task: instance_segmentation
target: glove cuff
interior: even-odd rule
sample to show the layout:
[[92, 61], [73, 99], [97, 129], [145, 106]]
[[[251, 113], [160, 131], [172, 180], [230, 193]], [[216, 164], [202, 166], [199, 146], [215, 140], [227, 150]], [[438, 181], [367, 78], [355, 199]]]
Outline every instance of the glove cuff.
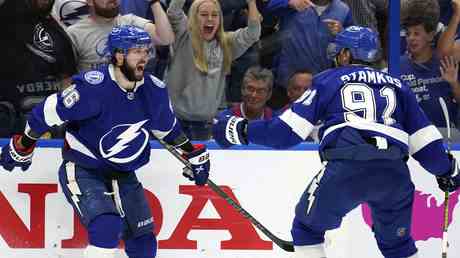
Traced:
[[188, 158], [190, 163], [196, 165], [204, 164], [204, 163], [208, 162], [209, 158], [209, 154], [203, 144], [195, 144], [193, 145], [194, 149], [192, 152], [186, 154], [186, 155]]
[[225, 137], [231, 144], [240, 145], [247, 145], [248, 143], [246, 135], [247, 125], [247, 119], [242, 118], [240, 117], [232, 116], [229, 120], [226, 126], [225, 133]]
[[14, 161], [23, 163], [26, 162], [30, 162], [32, 158], [33, 154], [33, 151], [35, 147], [35, 144], [27, 148], [23, 147], [18, 143], [21, 139], [21, 135], [13, 135], [13, 136], [10, 141], [10, 149], [9, 151], [11, 156]]

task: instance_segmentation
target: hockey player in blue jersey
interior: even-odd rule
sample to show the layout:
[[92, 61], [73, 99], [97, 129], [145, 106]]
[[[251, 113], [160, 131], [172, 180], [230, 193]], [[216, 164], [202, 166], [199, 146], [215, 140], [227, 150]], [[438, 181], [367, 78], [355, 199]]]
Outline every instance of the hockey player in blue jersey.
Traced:
[[185, 170], [185, 176], [194, 180], [197, 185], [204, 185], [208, 179], [210, 165], [208, 153], [204, 145], [193, 145], [183, 134], [172, 110], [165, 85], [159, 80], [143, 71], [151, 49], [151, 39], [147, 32], [132, 26], [121, 26], [113, 29], [108, 38], [108, 47], [111, 57], [111, 64], [100, 70], [89, 71], [73, 77], [74, 84], [62, 92], [47, 97], [45, 101], [35, 107], [29, 116], [25, 134], [12, 137], [10, 144], [3, 147], [0, 162], [4, 169], [11, 170], [17, 166], [25, 170], [31, 165], [33, 151], [37, 138], [52, 126], [66, 123], [67, 127], [63, 157], [64, 161], [59, 170], [59, 180], [64, 193], [88, 231], [89, 245], [84, 252], [85, 258], [113, 258], [121, 236], [124, 241], [126, 254], [131, 258], [155, 258], [157, 244], [153, 231], [153, 218], [141, 185], [134, 172], [149, 161], [150, 154], [149, 133], [182, 150], [184, 157], [188, 159], [192, 165], [193, 171]]
[[282, 149], [301, 143], [309, 135], [319, 119], [325, 123], [319, 132], [320, 140], [319, 152], [325, 166], [307, 187], [296, 207], [294, 220], [291, 231], [295, 248], [294, 258], [325, 258], [323, 247], [325, 231], [340, 227], [343, 216], [362, 203], [367, 203], [372, 211], [373, 229], [378, 246], [385, 258], [417, 258], [417, 250], [410, 232], [414, 188], [406, 162], [408, 155], [412, 156], [428, 171], [436, 176], [440, 189], [444, 191], [454, 191], [460, 186], [460, 179], [455, 159], [446, 154], [439, 131], [430, 123], [418, 105], [414, 95], [409, 88], [397, 78], [369, 67], [369, 63], [374, 61], [378, 46], [377, 35], [368, 28], [352, 26], [339, 33], [333, 43], [329, 47], [329, 52], [337, 67], [323, 72], [314, 77], [312, 87], [308, 90], [285, 112], [269, 121], [248, 121], [242, 118], [233, 117], [220, 117], [214, 126], [213, 132], [216, 142], [223, 147], [229, 147], [235, 144], [244, 144], [253, 143]]

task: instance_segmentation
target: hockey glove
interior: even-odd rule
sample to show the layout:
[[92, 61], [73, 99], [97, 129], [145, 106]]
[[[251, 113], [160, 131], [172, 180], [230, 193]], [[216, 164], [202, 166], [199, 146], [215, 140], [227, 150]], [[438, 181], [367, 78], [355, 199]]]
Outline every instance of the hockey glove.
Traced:
[[436, 177], [438, 184], [439, 187], [442, 191], [447, 192], [451, 192], [455, 191], [459, 188], [460, 184], [460, 176], [457, 161], [451, 154], [449, 154], [449, 158], [451, 162], [451, 167], [450, 171], [443, 175], [439, 176]]
[[246, 131], [248, 120], [240, 117], [225, 115], [227, 116], [222, 116], [218, 118], [215, 122], [213, 126], [213, 137], [217, 144], [223, 148], [228, 148], [234, 145], [247, 145], [248, 143], [246, 135]]
[[209, 157], [209, 153], [206, 148], [204, 144], [194, 144], [194, 150], [191, 152], [183, 154], [184, 158], [185, 158], [190, 162], [192, 170], [187, 167], [183, 168], [183, 175], [192, 181], [195, 181], [195, 184], [200, 186], [205, 185], [209, 176], [210, 164]]
[[27, 170], [30, 166], [32, 161], [33, 152], [35, 144], [28, 148], [23, 148], [19, 147], [19, 142], [21, 138], [21, 135], [14, 135], [11, 139], [9, 144], [4, 146], [0, 155], [0, 164], [5, 170], [12, 171], [16, 167], [20, 167], [23, 171]]

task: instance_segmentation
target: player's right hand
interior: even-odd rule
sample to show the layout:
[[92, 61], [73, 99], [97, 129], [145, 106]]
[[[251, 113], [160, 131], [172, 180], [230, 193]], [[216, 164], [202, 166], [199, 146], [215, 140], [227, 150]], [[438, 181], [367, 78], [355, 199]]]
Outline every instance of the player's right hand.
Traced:
[[194, 149], [192, 152], [184, 153], [183, 156], [189, 161], [191, 166], [190, 168], [186, 167], [183, 170], [183, 175], [187, 178], [195, 182], [196, 185], [201, 186], [206, 184], [209, 176], [210, 166], [209, 153], [205, 145], [201, 144], [193, 144]]
[[20, 167], [23, 171], [27, 170], [30, 166], [32, 161], [33, 152], [35, 145], [27, 149], [20, 146], [19, 142], [21, 138], [21, 135], [14, 135], [11, 139], [8, 145], [3, 146], [2, 151], [0, 155], [0, 164], [5, 170], [12, 171], [16, 167]]
[[451, 167], [450, 171], [443, 175], [439, 176], [436, 177], [438, 184], [439, 187], [442, 191], [447, 192], [452, 192], [457, 190], [460, 186], [460, 176], [457, 161], [450, 153], [449, 155], [449, 159], [451, 162]]

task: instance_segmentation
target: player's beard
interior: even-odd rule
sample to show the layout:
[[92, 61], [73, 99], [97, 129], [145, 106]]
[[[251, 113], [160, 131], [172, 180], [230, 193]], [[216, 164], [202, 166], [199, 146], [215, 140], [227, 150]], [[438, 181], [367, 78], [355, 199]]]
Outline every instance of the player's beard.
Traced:
[[136, 67], [134, 68], [129, 67], [127, 63], [128, 62], [124, 62], [122, 66], [120, 68], [121, 71], [124, 75], [129, 81], [138, 81], [142, 80], [143, 76], [143, 73], [142, 76], [136, 76], [135, 70], [136, 72]]
[[119, 5], [113, 8], [104, 8], [100, 7], [95, 1], [94, 6], [94, 11], [96, 15], [106, 18], [112, 18], [116, 17], [119, 13]]

